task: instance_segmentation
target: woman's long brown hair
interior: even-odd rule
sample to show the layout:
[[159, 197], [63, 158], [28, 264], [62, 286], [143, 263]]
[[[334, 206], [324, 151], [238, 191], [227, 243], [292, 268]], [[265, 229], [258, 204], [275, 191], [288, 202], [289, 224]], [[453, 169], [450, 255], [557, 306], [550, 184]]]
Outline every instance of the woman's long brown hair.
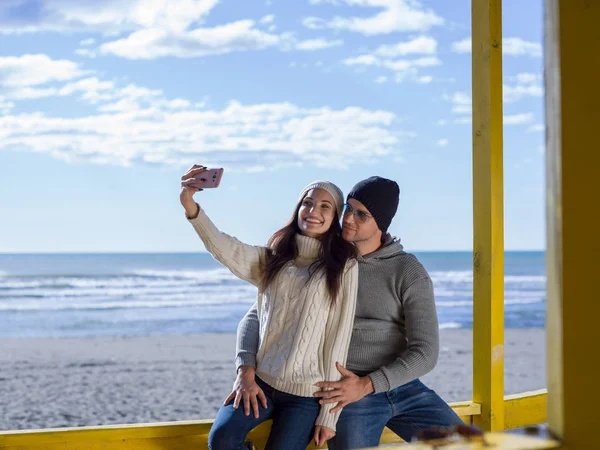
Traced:
[[[342, 238], [339, 214], [336, 211], [334, 219], [329, 229], [321, 238], [321, 248], [319, 257], [309, 268], [310, 278], [321, 269], [325, 271], [327, 290], [334, 304], [341, 288], [343, 271], [348, 260], [357, 256], [356, 248]], [[268, 249], [263, 267], [262, 284], [263, 291], [270, 285], [281, 270], [287, 263], [294, 260], [298, 255], [298, 248], [294, 237], [301, 232], [296, 219], [303, 200], [301, 199], [288, 223], [281, 229], [272, 235], [268, 242]]]

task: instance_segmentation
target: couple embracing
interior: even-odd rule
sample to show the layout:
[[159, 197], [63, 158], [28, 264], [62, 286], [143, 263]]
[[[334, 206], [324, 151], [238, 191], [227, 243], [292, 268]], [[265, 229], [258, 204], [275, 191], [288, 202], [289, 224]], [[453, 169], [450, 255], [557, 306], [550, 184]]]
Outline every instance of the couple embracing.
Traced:
[[266, 450], [302, 450], [312, 441], [336, 450], [342, 450], [377, 446], [385, 426], [408, 442], [421, 430], [436, 426], [451, 426], [463, 422], [438, 395], [419, 381], [419, 377], [433, 369], [437, 361], [439, 346], [438, 324], [431, 278], [414, 255], [406, 253], [399, 241], [387, 232], [398, 206], [399, 188], [396, 182], [380, 177], [371, 177], [356, 184], [346, 198], [334, 183], [316, 180], [302, 190], [289, 222], [273, 235], [265, 247], [248, 245], [218, 230], [192, 196], [202, 189], [198, 178], [207, 167], [194, 165], [182, 177], [180, 200], [189, 221], [213, 257], [231, 270], [234, 275], [258, 287], [258, 298], [238, 326], [236, 360], [237, 375], [232, 391], [217, 414], [209, 436], [209, 449], [214, 450], [243, 449], [246, 436], [254, 427], [269, 419], [274, 420]]

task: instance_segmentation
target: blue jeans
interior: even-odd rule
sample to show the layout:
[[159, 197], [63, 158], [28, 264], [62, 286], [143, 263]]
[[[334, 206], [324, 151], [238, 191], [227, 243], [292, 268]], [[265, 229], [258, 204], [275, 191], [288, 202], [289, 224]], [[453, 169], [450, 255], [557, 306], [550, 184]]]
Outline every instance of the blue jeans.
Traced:
[[349, 404], [343, 409], [337, 424], [337, 432], [335, 437], [328, 442], [329, 450], [343, 450], [378, 446], [383, 431], [386, 426], [403, 439], [408, 442], [417, 435], [419, 431], [434, 426], [442, 426], [447, 427], [463, 423], [456, 413], [432, 390], [428, 388], [418, 379], [387, 392], [367, 395], [357, 402]]
[[248, 433], [254, 428], [266, 420], [273, 419], [272, 429], [265, 450], [305, 450], [313, 437], [315, 422], [320, 410], [320, 406], [317, 398], [302, 397], [278, 391], [257, 377], [256, 382], [264, 392], [267, 399], [267, 409], [263, 408], [259, 403], [259, 419], [255, 418], [251, 409], [251, 415], [246, 417], [242, 403], [237, 409], [233, 409], [233, 402], [226, 406], [222, 406], [218, 412], [209, 434], [208, 442], [210, 450], [236, 450], [241, 449]]

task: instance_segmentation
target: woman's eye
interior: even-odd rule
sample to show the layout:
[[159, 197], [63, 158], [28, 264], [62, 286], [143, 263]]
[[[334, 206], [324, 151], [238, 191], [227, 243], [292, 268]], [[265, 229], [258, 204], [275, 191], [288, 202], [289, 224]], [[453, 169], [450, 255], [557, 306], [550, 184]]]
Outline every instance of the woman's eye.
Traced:
[[327, 204], [323, 204], [322, 207], [327, 209], [331, 207]]
[[360, 219], [365, 220], [369, 217], [363, 212], [361, 211], [357, 211], [359, 212], [357, 213], [360, 218]]

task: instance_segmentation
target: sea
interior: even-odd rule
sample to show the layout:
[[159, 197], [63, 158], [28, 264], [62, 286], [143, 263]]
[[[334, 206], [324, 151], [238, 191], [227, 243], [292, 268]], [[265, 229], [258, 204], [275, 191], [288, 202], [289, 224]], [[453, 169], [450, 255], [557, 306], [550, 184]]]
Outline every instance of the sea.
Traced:
[[[240, 320], [256, 299], [256, 288], [238, 279], [206, 253], [139, 254], [0, 254], [0, 338], [41, 337], [141, 336], [158, 335], [179, 335], [205, 333], [235, 333]], [[472, 298], [473, 280], [471, 252], [414, 252], [429, 272], [434, 284], [440, 329], [472, 328]], [[505, 328], [541, 328], [545, 327], [546, 285], [544, 252], [506, 252], [505, 257]]]

